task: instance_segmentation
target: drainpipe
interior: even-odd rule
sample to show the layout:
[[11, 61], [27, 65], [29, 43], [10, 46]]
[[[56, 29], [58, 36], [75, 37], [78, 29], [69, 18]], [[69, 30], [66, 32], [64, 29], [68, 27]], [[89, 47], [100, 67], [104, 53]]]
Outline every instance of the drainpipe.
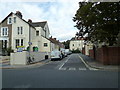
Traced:
[[31, 53], [31, 28], [29, 24], [29, 43], [28, 41], [29, 47], [29, 60], [31, 56], [31, 55], [30, 51]]

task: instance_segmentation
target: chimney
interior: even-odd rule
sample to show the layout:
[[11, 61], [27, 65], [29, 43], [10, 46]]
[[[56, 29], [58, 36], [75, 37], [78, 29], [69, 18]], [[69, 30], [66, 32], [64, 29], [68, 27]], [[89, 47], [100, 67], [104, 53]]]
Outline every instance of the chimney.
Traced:
[[27, 22], [32, 23], [32, 20], [30, 19], [27, 20], [29, 21]]
[[57, 39], [55, 38], [54, 38], [55, 40]]
[[22, 19], [22, 13], [20, 11], [16, 11], [15, 15], [16, 15]]

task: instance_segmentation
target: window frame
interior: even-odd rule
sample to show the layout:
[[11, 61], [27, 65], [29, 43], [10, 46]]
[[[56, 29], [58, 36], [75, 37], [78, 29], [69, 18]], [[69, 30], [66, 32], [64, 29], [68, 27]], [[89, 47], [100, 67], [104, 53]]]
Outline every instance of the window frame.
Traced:
[[[9, 17], [8, 20], [8, 24], [12, 24], [12, 17]], [[11, 23], [10, 21], [11, 18]]]
[[20, 45], [20, 39], [15, 39], [15, 47], [18, 48], [16, 47]]
[[16, 23], [16, 17], [14, 17], [14, 23]]
[[39, 36], [39, 30], [36, 31], [36, 36]]
[[1, 27], [1, 36], [8, 36], [8, 27]]
[[44, 47], [48, 47], [48, 43], [44, 43]]

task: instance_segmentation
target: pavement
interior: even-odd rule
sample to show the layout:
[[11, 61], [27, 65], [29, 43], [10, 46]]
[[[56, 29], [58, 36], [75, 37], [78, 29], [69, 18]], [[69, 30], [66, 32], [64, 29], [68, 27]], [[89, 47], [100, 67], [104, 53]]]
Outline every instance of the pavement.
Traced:
[[3, 59], [5, 60], [0, 60], [0, 69], [12, 69], [25, 68], [32, 68], [41, 66], [45, 64], [48, 64], [50, 60], [51, 59], [46, 59], [45, 61], [45, 59], [38, 62], [36, 62], [26, 65], [10, 65], [10, 59]]
[[114, 71], [118, 71], [120, 67], [119, 65], [105, 65], [100, 62], [99, 62], [88, 56], [81, 54], [80, 53], [80, 57], [82, 57], [82, 58], [89, 67], [94, 68], [101, 70], [109, 70], [112, 71], [110, 70]]
[[[116, 65], [104, 65], [101, 63], [88, 56], [81, 54], [79, 54], [80, 58], [81, 59], [82, 59], [85, 65], [90, 67], [93, 68], [101, 70], [109, 70], [112, 71], [110, 70], [114, 71], [118, 71], [120, 66]], [[48, 63], [50, 63], [50, 59], [40, 61], [40, 62], [33, 63], [28, 65], [10, 65], [10, 63], [9, 59], [3, 59], [5, 60], [0, 60], [0, 69], [9, 69], [24, 68], [33, 68], [38, 66], [38, 67]]]

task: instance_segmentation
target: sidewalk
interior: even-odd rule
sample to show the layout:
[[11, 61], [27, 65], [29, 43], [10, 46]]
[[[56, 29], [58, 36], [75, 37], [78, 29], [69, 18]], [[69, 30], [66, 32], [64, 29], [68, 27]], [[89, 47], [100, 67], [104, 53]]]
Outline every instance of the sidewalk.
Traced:
[[118, 65], [104, 65], [101, 63], [95, 60], [88, 56], [81, 54], [80, 55], [86, 63], [86, 64], [92, 68], [99, 69], [100, 70], [104, 70], [117, 71], [119, 70], [120, 66], [118, 68]]
[[32, 68], [41, 66], [45, 64], [49, 63], [50, 59], [48, 59], [44, 60], [46, 59], [39, 61], [40, 62], [35, 62], [28, 65], [10, 65], [10, 63], [6, 62], [10, 60], [4, 60], [0, 61], [0, 69], [12, 69], [25, 68]]

